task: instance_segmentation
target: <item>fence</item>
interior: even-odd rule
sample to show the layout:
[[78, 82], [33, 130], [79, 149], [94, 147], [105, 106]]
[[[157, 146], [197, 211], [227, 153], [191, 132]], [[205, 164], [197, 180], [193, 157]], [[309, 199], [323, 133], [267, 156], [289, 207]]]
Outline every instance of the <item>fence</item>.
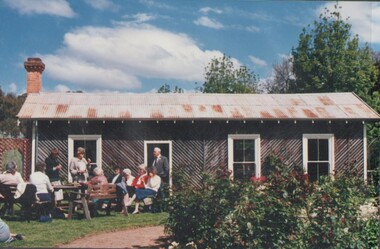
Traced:
[[15, 161], [18, 166], [17, 170], [21, 173], [24, 179], [28, 179], [31, 172], [31, 144], [29, 139], [13, 138], [0, 138], [0, 171], [5, 171], [5, 164], [10, 161]]

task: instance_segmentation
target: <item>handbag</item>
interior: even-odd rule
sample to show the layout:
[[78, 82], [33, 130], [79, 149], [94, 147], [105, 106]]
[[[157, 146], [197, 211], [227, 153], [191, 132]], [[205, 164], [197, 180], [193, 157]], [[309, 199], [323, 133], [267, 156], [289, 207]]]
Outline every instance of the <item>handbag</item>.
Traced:
[[153, 202], [152, 198], [148, 198], [150, 197], [143, 199], [144, 205], [148, 206], [153, 204]]
[[41, 222], [51, 222], [52, 221], [52, 217], [51, 219], [50, 215], [41, 215], [38, 221]]

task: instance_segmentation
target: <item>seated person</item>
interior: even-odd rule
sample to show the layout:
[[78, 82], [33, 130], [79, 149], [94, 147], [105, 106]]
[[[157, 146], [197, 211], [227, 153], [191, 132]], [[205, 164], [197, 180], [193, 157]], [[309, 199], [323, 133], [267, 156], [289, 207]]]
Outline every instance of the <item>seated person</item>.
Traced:
[[29, 179], [30, 183], [36, 186], [36, 193], [39, 200], [43, 202], [47, 202], [47, 203], [44, 207], [43, 214], [41, 215], [51, 215], [53, 197], [52, 196], [54, 192], [54, 189], [50, 181], [48, 176], [45, 173], [45, 163], [43, 162], [38, 162], [35, 169], [35, 172], [31, 174]]
[[140, 201], [148, 197], [156, 195], [160, 187], [161, 183], [161, 179], [157, 174], [157, 172], [155, 168], [150, 168], [148, 171], [148, 179], [144, 178], [142, 181], [144, 188], [140, 188], [136, 189], [135, 194], [131, 199], [130, 202], [134, 200], [135, 199], [139, 200], [135, 202], [135, 209], [133, 213], [134, 214], [140, 213], [139, 212], [139, 201]]
[[[0, 184], [9, 185], [16, 185], [24, 182], [22, 178], [20, 173], [16, 171], [17, 167], [17, 164], [13, 161], [9, 161], [5, 166], [6, 171], [2, 174], [0, 174]], [[11, 204], [10, 200], [13, 199], [11, 192], [3, 189], [3, 191], [5, 191], [0, 193], [0, 199], [4, 199], [5, 203], [2, 207], [0, 211], [0, 215], [4, 215], [7, 213], [13, 213], [13, 204]]]
[[6, 171], [2, 174], [0, 174], [0, 184], [8, 185], [12, 185], [12, 184], [16, 185], [19, 183], [24, 182], [24, 180], [22, 178], [20, 173], [16, 171], [17, 169], [17, 164], [13, 161], [11, 161], [7, 163], [5, 167]]
[[131, 173], [131, 170], [129, 169], [124, 169], [123, 172], [123, 181], [122, 181], [119, 183], [117, 183], [117, 187], [121, 190], [122, 198], [123, 209], [121, 212], [122, 214], [127, 215], [128, 215], [128, 208], [126, 205], [129, 201], [131, 195], [132, 197], [135, 193], [135, 188], [132, 184], [135, 178]]
[[11, 233], [8, 225], [1, 219], [0, 220], [0, 242], [7, 243], [9, 243], [17, 239], [21, 240], [24, 239], [24, 236], [20, 234], [15, 234]]
[[[149, 177], [147, 174], [146, 170], [146, 166], [143, 164], [142, 164], [138, 166], [138, 176], [135, 177], [132, 181], [131, 186], [135, 189], [145, 188], [145, 184], [143, 183], [147, 181]], [[125, 207], [131, 206], [131, 205], [134, 200], [134, 198], [129, 198], [129, 200], [125, 202]], [[132, 194], [134, 195], [130, 195], [127, 197], [133, 197], [136, 195]]]
[[[93, 170], [94, 176], [95, 177], [92, 177], [90, 181], [86, 182], [81, 182], [81, 184], [89, 186], [94, 185], [101, 185], [108, 184], [108, 181], [104, 174], [103, 170], [99, 167], [98, 167]], [[101, 207], [101, 203], [102, 204], [106, 205], [103, 201], [94, 199], [93, 202], [92, 208], [90, 210], [91, 216], [95, 216], [97, 212], [97, 209]]]
[[114, 173], [108, 180], [110, 183], [115, 184], [120, 183], [123, 179], [122, 168], [119, 166], [115, 166], [114, 169]]
[[107, 179], [104, 175], [104, 174], [103, 170], [99, 167], [98, 167], [94, 169], [93, 174], [94, 172], [94, 177], [92, 177], [90, 181], [84, 183], [84, 184], [89, 185], [106, 184], [108, 183]]

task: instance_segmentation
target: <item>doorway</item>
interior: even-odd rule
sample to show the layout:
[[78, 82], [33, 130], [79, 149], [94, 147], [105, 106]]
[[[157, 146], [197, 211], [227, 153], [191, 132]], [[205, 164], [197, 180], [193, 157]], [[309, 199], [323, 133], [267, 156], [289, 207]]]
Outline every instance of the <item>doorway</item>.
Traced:
[[[76, 151], [78, 147], [83, 147], [85, 150], [85, 159], [86, 159], [90, 158], [92, 167], [102, 167], [102, 139], [101, 135], [69, 135], [68, 138], [68, 163], [75, 155], [76, 157]], [[70, 169], [68, 169], [68, 181], [72, 183], [72, 178], [70, 173]]]
[[166, 157], [168, 158], [169, 168], [169, 182], [170, 188], [172, 185], [172, 141], [144, 141], [144, 163], [147, 167], [152, 166], [154, 158], [153, 153], [154, 148], [157, 147], [161, 149], [161, 155]]

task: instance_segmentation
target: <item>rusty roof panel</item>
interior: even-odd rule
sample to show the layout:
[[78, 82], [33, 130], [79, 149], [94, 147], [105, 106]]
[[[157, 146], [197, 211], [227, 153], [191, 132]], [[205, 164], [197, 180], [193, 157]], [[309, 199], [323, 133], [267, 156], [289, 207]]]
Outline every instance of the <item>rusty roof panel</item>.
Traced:
[[364, 102], [353, 93], [330, 93], [308, 94], [204, 94], [200, 93], [166, 94], [122, 94], [100, 93], [38, 93], [40, 94], [29, 94], [18, 115], [19, 119], [94, 119], [103, 120], [107, 119], [126, 120], [153, 120], [198, 119], [305, 119], [340, 119], [379, 120], [380, 116]]

